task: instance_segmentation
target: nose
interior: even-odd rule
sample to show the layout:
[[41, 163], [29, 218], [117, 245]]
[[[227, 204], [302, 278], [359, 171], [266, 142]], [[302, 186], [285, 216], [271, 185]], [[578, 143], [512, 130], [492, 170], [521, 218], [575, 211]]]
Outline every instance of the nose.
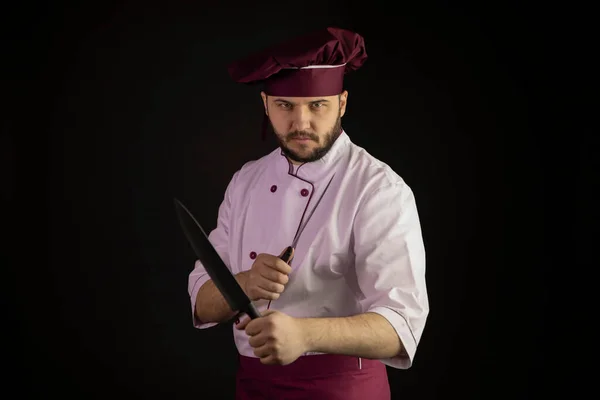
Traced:
[[296, 107], [293, 112], [291, 128], [291, 130], [296, 131], [306, 131], [310, 130], [311, 124], [311, 119], [310, 110], [307, 109], [307, 107]]

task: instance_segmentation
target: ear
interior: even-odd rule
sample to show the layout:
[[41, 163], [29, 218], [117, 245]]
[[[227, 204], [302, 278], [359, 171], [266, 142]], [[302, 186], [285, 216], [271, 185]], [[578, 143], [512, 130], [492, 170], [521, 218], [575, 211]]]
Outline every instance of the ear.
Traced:
[[265, 108], [265, 113], [268, 117], [268, 97], [263, 90], [262, 92], [261, 90], [261, 97], [263, 102], [264, 110]]
[[344, 116], [346, 110], [347, 102], [348, 92], [349, 91], [345, 90], [340, 94], [339, 102], [340, 100], [340, 115], [341, 117]]

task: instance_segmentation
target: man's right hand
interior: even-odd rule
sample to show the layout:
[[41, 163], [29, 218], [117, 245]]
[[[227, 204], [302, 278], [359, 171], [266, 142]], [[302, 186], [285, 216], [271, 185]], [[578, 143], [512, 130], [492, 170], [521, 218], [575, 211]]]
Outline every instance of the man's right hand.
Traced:
[[[279, 256], [272, 255], [264, 253], [258, 254], [251, 268], [247, 273], [243, 288], [247, 295], [251, 301], [263, 300], [275, 300], [279, 298], [289, 280], [288, 276], [292, 270], [290, 265], [280, 258], [285, 254], [286, 247]], [[294, 254], [293, 249], [288, 262], [290, 262]]]

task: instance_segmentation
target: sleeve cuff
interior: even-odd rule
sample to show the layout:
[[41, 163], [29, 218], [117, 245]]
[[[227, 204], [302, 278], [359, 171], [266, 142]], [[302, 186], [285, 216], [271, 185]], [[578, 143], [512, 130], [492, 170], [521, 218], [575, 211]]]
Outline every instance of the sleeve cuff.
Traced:
[[197, 280], [194, 284], [192, 290], [190, 294], [191, 305], [192, 317], [193, 326], [198, 329], [204, 329], [212, 327], [218, 324], [216, 322], [202, 323], [196, 316], [196, 298], [199, 291], [203, 284], [210, 280], [210, 275], [206, 274], [197, 279]]
[[417, 347], [417, 344], [411, 331], [406, 321], [402, 315], [390, 308], [379, 306], [368, 310], [368, 312], [376, 313], [386, 318], [395, 330], [402, 344], [403, 350], [401, 354], [397, 356], [379, 360], [386, 365], [398, 369], [407, 369], [411, 367], [413, 362]]

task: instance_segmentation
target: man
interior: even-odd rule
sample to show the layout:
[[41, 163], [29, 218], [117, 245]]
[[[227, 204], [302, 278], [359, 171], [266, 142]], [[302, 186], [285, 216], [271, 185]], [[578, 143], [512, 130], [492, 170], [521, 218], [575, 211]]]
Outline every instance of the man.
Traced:
[[[364, 40], [360, 35], [341, 29], [329, 28], [276, 46], [232, 64], [229, 71], [234, 80], [245, 83], [261, 82], [265, 87], [261, 94], [266, 115], [280, 146], [265, 157], [245, 163], [232, 177], [219, 209], [216, 228], [210, 233], [209, 238], [248, 296], [254, 301], [263, 316], [253, 320], [245, 317], [234, 325], [234, 339], [240, 354], [236, 399], [390, 399], [390, 391], [385, 366], [407, 370], [412, 364], [429, 310], [425, 279], [425, 253], [415, 199], [410, 188], [391, 168], [354, 144], [340, 125], [349, 99], [342, 82], [345, 73], [358, 69], [366, 59]], [[198, 260], [188, 279], [194, 326], [203, 329], [234, 318], [237, 310], [231, 310]], [[280, 259], [289, 245], [293, 250], [290, 260]]]

